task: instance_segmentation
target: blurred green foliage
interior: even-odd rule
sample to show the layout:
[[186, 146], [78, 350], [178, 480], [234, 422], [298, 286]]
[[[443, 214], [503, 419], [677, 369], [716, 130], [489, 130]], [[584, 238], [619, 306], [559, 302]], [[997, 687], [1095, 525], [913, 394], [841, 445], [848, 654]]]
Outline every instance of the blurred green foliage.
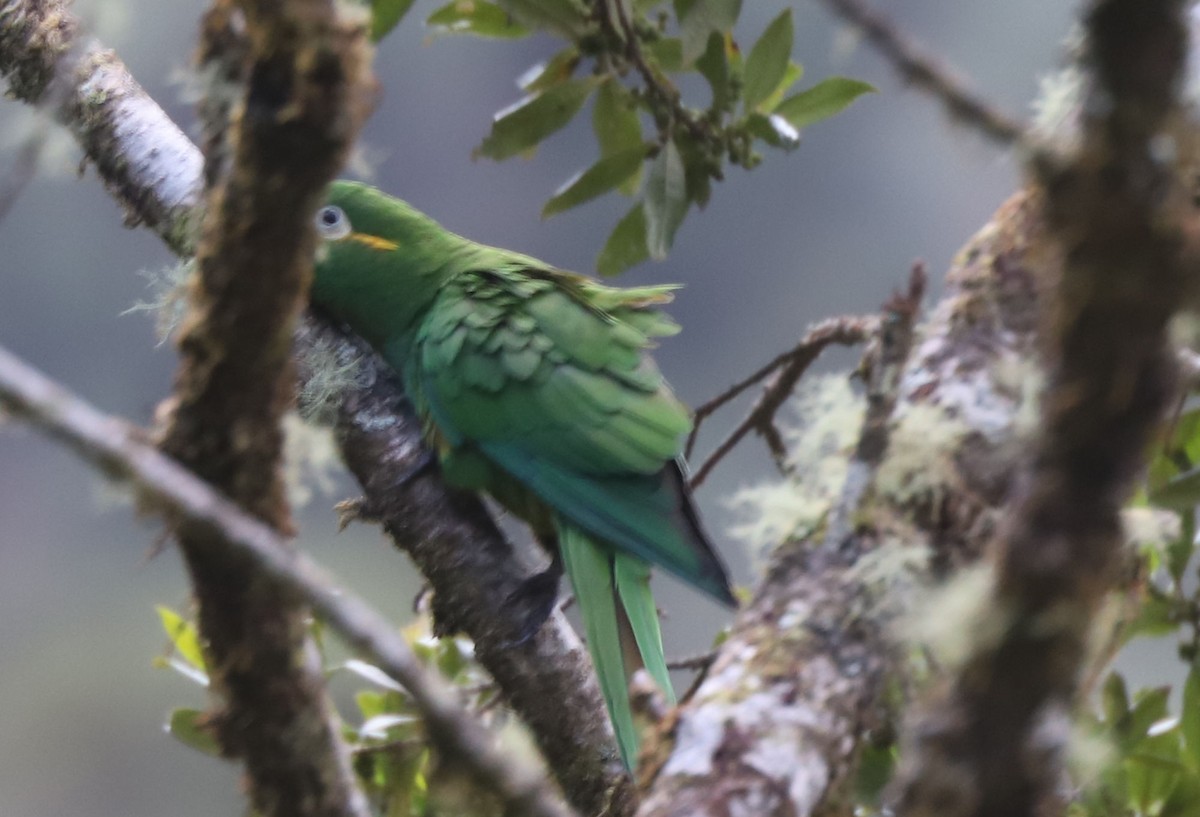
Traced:
[[[596, 263], [601, 275], [613, 275], [647, 258], [664, 259], [691, 206], [705, 207], [711, 195], [711, 182], [722, 180], [727, 164], [752, 169], [760, 163], [762, 147], [790, 151], [800, 143], [800, 129], [833, 115], [873, 88], [852, 78], [832, 77], [791, 96], [786, 95], [803, 76], [802, 66], [791, 59], [795, 31], [790, 7], [771, 20], [744, 58], [732, 32], [742, 7], [742, 0], [560, 0], [452, 0], [428, 16], [426, 24], [439, 35], [467, 34], [492, 39], [520, 39], [541, 31], [566, 42], [563, 48], [547, 61], [530, 69], [518, 81], [526, 97], [495, 114], [490, 131], [473, 154], [497, 160], [530, 155], [541, 142], [570, 123], [592, 98], [592, 125], [597, 139], [597, 159], [564, 183], [545, 204], [542, 217], [558, 214], [613, 191], [637, 200], [611, 233]], [[402, 19], [412, 0], [371, 0], [374, 37], [381, 38]], [[711, 92], [707, 107], [685, 100], [678, 87], [690, 73], [704, 78]]]
[[[357, 658], [334, 663], [325, 658], [326, 675], [343, 675], [362, 685], [353, 695], [353, 711], [341, 713], [343, 738], [351, 753], [353, 768], [375, 814], [381, 817], [417, 817], [437, 813], [454, 813], [469, 817], [490, 817], [501, 812], [487, 797], [473, 796], [463, 799], [463, 786], [454, 769], [440, 768], [428, 746], [422, 720], [405, 689], [380, 669]], [[477, 719], [491, 727], [491, 734], [509, 750], [533, 753], [532, 746], [517, 722], [508, 716], [488, 675], [475, 663], [471, 641], [461, 637], [434, 638], [428, 614], [421, 614], [401, 632], [419, 660], [457, 690], [464, 705]], [[159, 617], [170, 640], [170, 653], [155, 660], [156, 666], [172, 669], [204, 687], [209, 683], [201, 645], [195, 626], [175, 611], [160, 606]], [[182, 744], [214, 757], [221, 756], [220, 747], [208, 724], [208, 712], [184, 707], [170, 712], [165, 729]], [[326, 656], [320, 625], [313, 623], [314, 640]]]

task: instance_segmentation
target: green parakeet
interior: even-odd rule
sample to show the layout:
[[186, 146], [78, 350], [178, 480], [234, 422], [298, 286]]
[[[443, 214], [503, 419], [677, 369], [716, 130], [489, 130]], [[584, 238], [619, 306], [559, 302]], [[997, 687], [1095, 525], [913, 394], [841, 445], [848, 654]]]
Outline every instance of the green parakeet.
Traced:
[[363, 336], [398, 370], [449, 484], [486, 492], [524, 520], [554, 556], [550, 569], [526, 582], [530, 593], [542, 596], [522, 633], [532, 635], [552, 609], [560, 572], [565, 567], [577, 597], [589, 647], [625, 763], [633, 766], [639, 743], [628, 696], [628, 675], [642, 665], [673, 701], [649, 577], [651, 563], [663, 567], [723, 603], [735, 605], [725, 569], [699, 523], [681, 469], [681, 444], [692, 424], [686, 408], [674, 397], [647, 351], [655, 337], [674, 334], [679, 328], [656, 308], [671, 299], [671, 286], [616, 289], [519, 254], [478, 244], [450, 232], [404, 202], [364, 185], [337, 181], [316, 218], [320, 236], [312, 303]]

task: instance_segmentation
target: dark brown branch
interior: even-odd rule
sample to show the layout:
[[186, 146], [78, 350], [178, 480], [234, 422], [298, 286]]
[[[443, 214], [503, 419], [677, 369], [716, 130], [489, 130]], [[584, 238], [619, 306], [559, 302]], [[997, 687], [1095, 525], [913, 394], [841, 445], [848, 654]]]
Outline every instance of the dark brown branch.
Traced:
[[[568, 799], [582, 814], [625, 813], [631, 801], [630, 779], [618, 762], [603, 702], [578, 639], [560, 616], [531, 643], [509, 651], [493, 636], [505, 620], [497, 605], [524, 575], [519, 559], [507, 558], [512, 549], [475, 502], [448, 493], [440, 483], [429, 479], [400, 501], [389, 494], [410, 453], [420, 446], [419, 427], [383, 413], [404, 401], [390, 378], [380, 377], [348, 392], [337, 420], [344, 454], [366, 486], [369, 502], [387, 511], [388, 529], [404, 532], [397, 546], [410, 550], [424, 572], [437, 576], [436, 591], [475, 641], [479, 659], [497, 681], [514, 710], [529, 726]], [[201, 185], [201, 159], [195, 147], [144, 92], [115, 57], [94, 44], [84, 49], [89, 70], [71, 76], [98, 92], [92, 96], [77, 85], [70, 87], [73, 104], [63, 107], [59, 117], [73, 131], [117, 202], [127, 210], [132, 221], [151, 225], [175, 251], [187, 253], [195, 243], [188, 219]], [[39, 99], [55, 60], [68, 52], [79, 25], [61, 3], [48, 0], [4, 0], [0, 5], [0, 67], [15, 94], [28, 101]], [[548, 707], [545, 701], [572, 701], [572, 706]], [[462, 517], [452, 515], [463, 505], [470, 509]], [[321, 331], [312, 321], [304, 323], [311, 332]], [[362, 354], [362, 347], [348, 347], [351, 355]]]
[[694, 490], [705, 481], [717, 464], [752, 430], [763, 436], [781, 469], [785, 452], [774, 422], [775, 416], [793, 392], [803, 375], [824, 349], [832, 344], [851, 345], [861, 343], [873, 333], [877, 320], [874, 316], [864, 317], [855, 316], [827, 319], [809, 328], [798, 345], [698, 409], [695, 416], [695, 426], [685, 450], [690, 454], [700, 422], [717, 408], [772, 372], [777, 372], [764, 388], [762, 393], [745, 418], [717, 447], [699, 467], [691, 479], [691, 486]]
[[338, 405], [335, 427], [346, 463], [363, 487], [368, 511], [412, 558], [432, 586], [435, 620], [440, 631], [464, 631], [475, 641], [476, 657], [501, 687], [508, 702], [525, 721], [572, 804], [583, 814], [623, 815], [633, 810], [633, 790], [616, 750], [610, 725], [584, 649], [560, 610], [526, 643], [513, 644], [512, 612], [505, 602], [529, 574], [476, 495], [448, 490], [436, 472], [407, 480], [422, 451], [420, 426], [393, 373], [362, 341], [310, 320], [300, 339], [309, 344], [318, 336], [338, 342], [344, 356], [362, 358], [370, 387], [346, 392]]
[[711, 651], [700, 654], [668, 660], [667, 665], [670, 670], [686, 670], [697, 671], [706, 670], [712, 663], [715, 659], [717, 655], [717, 651]]
[[146, 507], [176, 521], [186, 519], [194, 527], [210, 529], [265, 577], [305, 601], [356, 650], [402, 684], [410, 693], [427, 726], [430, 738], [443, 754], [467, 766], [480, 784], [507, 804], [507, 813], [546, 817], [569, 817], [536, 769], [494, 749], [493, 742], [472, 717], [462, 710], [454, 694], [414, 656], [393, 625], [352, 592], [341, 588], [333, 578], [308, 557], [293, 550], [287, 540], [213, 490], [211, 486], [145, 441], [146, 433], [121, 420], [104, 415], [0, 348], [0, 404], [61, 442], [112, 479], [132, 483]]
[[1180, 0], [1101, 0], [1092, 4], [1086, 19], [1091, 86], [1083, 108], [1083, 131], [1078, 152], [1056, 169], [1042, 169], [1046, 189], [1045, 216], [1065, 260], [1047, 325], [1048, 382], [1042, 399], [1042, 421], [1024, 487], [998, 540], [995, 582], [989, 597], [981, 599], [989, 622], [946, 691], [935, 697], [911, 730], [902, 755], [907, 767], [897, 789], [902, 813], [943, 817], [1022, 817], [1053, 809], [1067, 729], [1062, 726], [1073, 704], [1090, 624], [1105, 594], [1116, 585], [1121, 532], [1118, 513], [1177, 388], [1174, 359], [1168, 350], [1168, 322], [1183, 303], [1190, 267], [1180, 253], [1187, 198], [1157, 146], [1174, 113], [1186, 54], [1185, 4]]
[[831, 9], [861, 30], [906, 82], [910, 83], [939, 100], [953, 118], [1005, 147], [1017, 146], [1025, 140], [1026, 135], [1023, 127], [973, 93], [945, 67], [932, 56], [924, 52], [884, 16], [874, 11], [862, 0], [823, 0]]
[[[209, 119], [205, 174], [207, 206], [197, 247], [195, 276], [180, 342], [181, 361], [161, 448], [250, 513], [283, 533], [293, 529], [282, 477], [282, 416], [294, 399], [291, 338], [307, 297], [315, 239], [312, 216], [364, 120], [370, 80], [366, 20], [361, 13], [343, 15], [334, 0], [294, 0], [284, 3], [218, 0], [205, 19], [201, 45], [202, 70], [215, 78], [212, 98], [229, 101], [228, 119]], [[192, 582], [211, 686], [223, 705], [212, 720], [223, 752], [245, 762], [248, 794], [254, 810], [265, 817], [364, 817], [369, 811], [354, 778], [307, 626], [308, 609], [291, 589], [264, 575], [222, 532], [184, 516], [173, 524]]]

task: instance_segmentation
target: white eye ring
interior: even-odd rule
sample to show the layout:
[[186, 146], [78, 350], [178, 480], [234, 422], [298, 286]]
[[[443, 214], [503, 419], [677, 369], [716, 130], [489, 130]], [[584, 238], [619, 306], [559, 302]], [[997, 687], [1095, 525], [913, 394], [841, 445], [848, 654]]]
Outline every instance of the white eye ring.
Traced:
[[352, 229], [349, 219], [341, 208], [334, 205], [326, 205], [319, 210], [315, 217], [315, 224], [320, 236], [327, 240], [338, 240], [344, 238], [350, 234]]

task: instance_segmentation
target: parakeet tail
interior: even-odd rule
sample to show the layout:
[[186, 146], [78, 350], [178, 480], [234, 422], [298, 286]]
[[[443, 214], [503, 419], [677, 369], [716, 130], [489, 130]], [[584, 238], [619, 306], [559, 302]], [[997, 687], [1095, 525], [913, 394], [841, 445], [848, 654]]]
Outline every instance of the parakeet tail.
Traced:
[[664, 655], [657, 612], [649, 585], [650, 566], [642, 560], [601, 544], [579, 528], [560, 517], [557, 522], [564, 567], [571, 581], [584, 623], [587, 642], [616, 735], [619, 748], [626, 766], [632, 769], [638, 756], [639, 741], [628, 694], [628, 677], [639, 668], [644, 667], [672, 704], [675, 700]]

